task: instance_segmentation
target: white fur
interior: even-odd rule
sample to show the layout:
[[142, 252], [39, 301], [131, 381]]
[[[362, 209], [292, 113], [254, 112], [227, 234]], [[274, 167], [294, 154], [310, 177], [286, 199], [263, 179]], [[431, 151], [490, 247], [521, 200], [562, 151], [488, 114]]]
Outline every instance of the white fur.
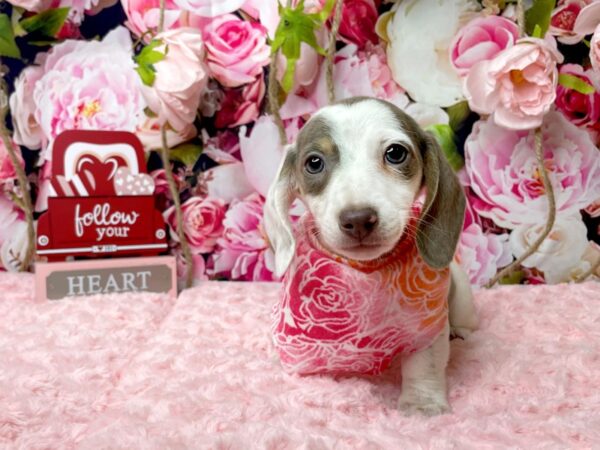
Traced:
[[[362, 101], [351, 106], [336, 105], [323, 108], [316, 116], [324, 118], [331, 129], [332, 138], [340, 152], [340, 160], [323, 192], [314, 196], [307, 195], [302, 199], [314, 217], [323, 243], [336, 253], [355, 259], [364, 260], [374, 259], [393, 249], [404, 232], [409, 219], [411, 207], [420, 191], [422, 180], [422, 167], [409, 181], [388, 170], [382, 170], [385, 149], [392, 143], [400, 143], [410, 148], [412, 142], [406, 133], [398, 127], [398, 122], [388, 108], [376, 101]], [[449, 322], [442, 333], [429, 348], [404, 357], [402, 361], [403, 385], [399, 405], [407, 414], [420, 413], [432, 415], [449, 411], [445, 372], [449, 354], [449, 334], [465, 338], [477, 325], [470, 286], [466, 273], [453, 262], [450, 266], [451, 276], [451, 288], [449, 294]], [[276, 272], [282, 275], [292, 258], [295, 245], [287, 210], [291, 201], [289, 189], [279, 175], [270, 189], [265, 207], [265, 227], [276, 253]], [[377, 211], [379, 221], [376, 230], [367, 238], [379, 245], [355, 251], [349, 244], [349, 238], [339, 229], [339, 215], [342, 210], [350, 207], [371, 207]]]
[[[401, 143], [411, 148], [411, 140], [398, 126], [398, 122], [387, 107], [377, 102], [364, 101], [350, 106], [336, 105], [322, 109], [316, 116], [324, 118], [331, 127], [331, 135], [340, 152], [340, 164], [334, 171], [324, 191], [317, 196], [305, 196], [304, 201], [315, 218], [323, 243], [338, 254], [357, 260], [368, 260], [376, 258], [389, 251], [395, 246], [403, 233], [409, 218], [411, 206], [420, 188], [422, 175], [418, 172], [411, 180], [403, 180], [398, 174], [382, 170], [385, 150], [391, 143]], [[358, 249], [351, 248], [357, 244], [339, 229], [339, 215], [342, 210], [353, 207], [372, 207], [377, 212], [379, 223], [373, 234], [368, 237], [367, 243], [379, 245]]]

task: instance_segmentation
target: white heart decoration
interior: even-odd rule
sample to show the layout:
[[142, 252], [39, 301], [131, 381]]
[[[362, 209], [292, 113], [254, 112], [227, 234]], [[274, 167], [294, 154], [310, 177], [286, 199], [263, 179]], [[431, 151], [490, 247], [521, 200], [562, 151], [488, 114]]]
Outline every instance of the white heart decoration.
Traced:
[[116, 172], [114, 179], [114, 183], [115, 191], [118, 196], [139, 196], [152, 195], [154, 191], [154, 181], [150, 175], [146, 174], [131, 174], [130, 169], [126, 167], [121, 167]]

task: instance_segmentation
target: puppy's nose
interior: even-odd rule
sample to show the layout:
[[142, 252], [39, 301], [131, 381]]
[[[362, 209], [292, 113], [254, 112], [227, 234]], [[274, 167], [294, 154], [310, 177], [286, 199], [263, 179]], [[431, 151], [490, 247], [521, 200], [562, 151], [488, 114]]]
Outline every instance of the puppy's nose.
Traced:
[[366, 208], [346, 209], [341, 212], [339, 218], [339, 225], [341, 230], [350, 237], [361, 240], [368, 236], [376, 227], [378, 220], [377, 212], [373, 208], [367, 207]]

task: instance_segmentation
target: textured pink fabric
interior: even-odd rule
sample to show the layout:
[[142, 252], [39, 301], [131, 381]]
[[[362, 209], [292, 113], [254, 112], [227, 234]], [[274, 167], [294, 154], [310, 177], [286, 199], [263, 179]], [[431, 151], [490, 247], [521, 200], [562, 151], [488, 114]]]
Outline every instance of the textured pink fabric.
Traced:
[[[426, 265], [418, 252], [413, 234], [406, 234], [392, 251], [378, 260], [366, 262], [351, 261], [328, 253], [315, 238], [317, 231], [313, 220], [305, 214], [296, 227], [296, 252], [284, 279], [284, 291], [281, 300], [274, 309], [274, 342], [279, 352], [283, 366], [288, 372], [301, 374], [335, 373], [377, 374], [386, 369], [396, 355], [412, 353], [430, 346], [443, 329], [447, 321], [447, 297], [449, 285], [449, 269], [435, 270]], [[414, 222], [408, 229], [416, 229]]]
[[452, 414], [432, 418], [404, 417], [396, 409], [401, 379], [395, 366], [378, 377], [286, 376], [272, 347], [269, 326], [271, 307], [280, 299], [279, 284], [209, 282], [181, 294], [174, 304], [161, 296], [139, 295], [109, 296], [43, 303], [32, 301], [33, 276], [0, 274], [0, 448], [5, 449], [263, 449], [502, 449], [506, 448], [591, 449], [600, 447], [600, 284], [500, 288], [475, 294], [482, 327], [465, 341], [452, 340], [448, 382]]

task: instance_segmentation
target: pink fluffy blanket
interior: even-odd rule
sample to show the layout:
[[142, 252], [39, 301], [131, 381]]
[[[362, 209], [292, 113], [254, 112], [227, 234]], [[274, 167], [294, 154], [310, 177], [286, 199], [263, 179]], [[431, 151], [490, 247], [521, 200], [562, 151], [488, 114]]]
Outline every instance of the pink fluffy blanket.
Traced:
[[183, 449], [187, 448], [268, 449], [301, 448], [305, 449], [494, 448], [600, 448], [600, 284], [523, 287], [506, 287], [476, 293], [482, 328], [465, 341], [453, 340], [448, 379], [453, 413], [435, 418], [403, 417], [395, 408], [400, 388], [399, 371], [394, 367], [380, 377], [346, 378], [287, 376], [280, 368], [269, 337], [270, 311], [278, 295], [278, 284], [208, 283], [182, 293], [175, 302], [156, 295], [99, 296], [74, 300], [38, 303], [32, 300], [33, 276], [2, 274], [0, 278], [0, 448], [45, 449]]

